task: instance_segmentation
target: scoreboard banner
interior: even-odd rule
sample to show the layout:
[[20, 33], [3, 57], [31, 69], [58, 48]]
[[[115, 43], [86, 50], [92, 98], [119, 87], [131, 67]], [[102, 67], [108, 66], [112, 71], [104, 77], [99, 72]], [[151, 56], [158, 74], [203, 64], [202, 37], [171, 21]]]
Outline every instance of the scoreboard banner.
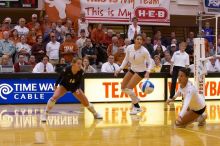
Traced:
[[38, 8], [38, 0], [0, 0], [0, 8]]

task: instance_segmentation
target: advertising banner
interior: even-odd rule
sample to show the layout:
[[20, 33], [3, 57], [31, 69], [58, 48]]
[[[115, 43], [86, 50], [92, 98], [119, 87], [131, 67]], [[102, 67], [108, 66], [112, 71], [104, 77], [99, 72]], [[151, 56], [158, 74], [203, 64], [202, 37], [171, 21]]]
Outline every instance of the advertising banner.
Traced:
[[38, 0], [0, 0], [0, 8], [38, 8]]
[[[26, 104], [43, 103], [47, 103], [48, 100], [53, 94], [55, 82], [57, 80], [53, 79], [12, 79], [1, 79], [0, 82], [0, 104]], [[66, 95], [58, 100], [58, 103], [71, 103], [78, 102], [75, 98], [71, 93], [67, 93]]]
[[210, 14], [220, 14], [220, 1], [218, 0], [203, 0], [204, 7], [205, 13]]
[[[220, 78], [205, 78], [205, 92], [204, 90], [205, 98], [208, 99], [220, 99]], [[167, 85], [168, 87], [168, 97], [167, 95], [168, 99], [170, 95], [171, 82], [171, 79], [169, 77]], [[194, 78], [190, 78], [189, 80], [194, 84]], [[179, 85], [177, 82], [176, 90], [178, 89]], [[180, 100], [181, 100], [181, 97], [176, 98]]]
[[70, 0], [72, 1], [66, 0], [45, 0], [45, 8], [47, 13], [49, 17], [52, 21], [59, 19], [64, 19], [68, 17], [72, 19], [76, 19], [79, 15], [81, 11], [85, 11], [86, 17], [89, 22], [94, 23], [120, 24], [130, 24], [131, 20], [134, 16], [138, 17], [139, 24], [148, 25], [170, 25], [170, 1], [166, 0]]
[[[84, 82], [84, 90], [86, 95], [91, 102], [114, 102], [127, 101], [131, 101], [131, 99], [123, 92], [121, 92], [121, 83], [122, 79], [118, 79], [112, 78], [113, 79], [108, 78], [104, 79], [106, 78], [99, 79], [95, 78], [97, 79], [85, 79]], [[164, 78], [150, 78], [150, 80], [154, 85], [154, 91], [150, 94], [148, 94], [148, 95], [142, 92], [139, 87], [140, 85], [144, 80], [140, 82], [134, 90], [135, 94], [139, 97], [141, 101], [164, 101], [165, 97], [164, 92], [165, 94], [164, 83]]]

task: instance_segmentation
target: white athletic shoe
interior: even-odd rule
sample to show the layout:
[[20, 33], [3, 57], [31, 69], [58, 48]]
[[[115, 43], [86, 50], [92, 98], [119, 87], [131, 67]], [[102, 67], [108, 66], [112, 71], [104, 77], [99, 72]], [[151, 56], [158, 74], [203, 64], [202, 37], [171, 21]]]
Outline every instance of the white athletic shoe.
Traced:
[[198, 126], [204, 126], [206, 124], [207, 114], [205, 114], [201, 115], [198, 119], [198, 123], [199, 121]]
[[42, 114], [40, 119], [42, 123], [43, 122], [47, 122], [48, 115], [49, 114], [45, 112], [45, 113]]
[[131, 111], [130, 110], [130, 115], [135, 115], [143, 111], [141, 110], [143, 109], [139, 108], [133, 107]]
[[97, 119], [103, 119], [103, 116], [101, 114], [97, 113], [95, 115], [94, 113], [94, 118]]

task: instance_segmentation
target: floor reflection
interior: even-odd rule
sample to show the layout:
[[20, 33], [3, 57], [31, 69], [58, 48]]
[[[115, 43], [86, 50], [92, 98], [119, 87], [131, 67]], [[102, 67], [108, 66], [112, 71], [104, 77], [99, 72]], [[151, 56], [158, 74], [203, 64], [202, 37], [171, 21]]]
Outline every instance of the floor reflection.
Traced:
[[206, 112], [208, 115], [207, 124], [203, 127], [198, 127], [197, 124], [192, 124], [183, 129], [174, 127], [173, 124], [176, 117], [181, 109], [181, 103], [176, 101], [172, 106], [168, 106], [163, 102], [151, 102], [141, 103], [141, 106], [144, 111], [138, 115], [134, 116], [128, 115], [132, 104], [128, 103], [94, 104], [95, 108], [103, 115], [104, 119], [102, 120], [95, 120], [90, 112], [79, 105], [74, 105], [70, 104], [66, 105], [57, 105], [48, 118], [48, 122], [44, 124], [40, 122], [40, 114], [44, 112], [45, 105], [22, 105], [8, 106], [2, 105], [0, 108], [0, 146], [26, 146], [38, 144], [48, 146], [67, 146], [71, 145], [90, 146], [108, 146], [113, 145], [122, 146], [126, 145], [143, 146], [149, 145], [158, 146], [190, 146], [194, 145], [201, 146], [220, 146], [220, 124], [220, 101], [211, 101], [207, 103], [207, 108]]

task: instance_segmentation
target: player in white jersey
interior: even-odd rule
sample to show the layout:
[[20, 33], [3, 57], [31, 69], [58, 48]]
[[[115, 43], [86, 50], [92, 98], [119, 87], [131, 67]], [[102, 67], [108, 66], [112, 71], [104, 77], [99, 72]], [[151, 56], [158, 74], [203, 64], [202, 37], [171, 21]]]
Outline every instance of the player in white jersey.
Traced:
[[142, 43], [143, 39], [141, 35], [137, 35], [134, 40], [135, 44], [134, 44], [127, 46], [126, 51], [126, 55], [119, 69], [115, 71], [115, 76], [117, 76], [120, 71], [124, 69], [124, 68], [128, 63], [128, 61], [131, 65], [131, 69], [127, 72], [122, 81], [121, 86], [122, 91], [129, 95], [132, 101], [133, 107], [132, 112], [131, 110], [130, 114], [134, 115], [142, 111], [138, 103], [139, 101], [139, 99], [135, 94], [133, 90], [133, 89], [144, 77], [148, 78], [149, 76], [149, 70], [147, 67], [147, 62], [149, 67], [150, 63], [150, 55], [148, 51], [145, 47], [142, 46]]
[[186, 125], [195, 121], [199, 122], [200, 127], [201, 126], [204, 125], [205, 121], [207, 117], [205, 113], [204, 113], [206, 108], [205, 99], [205, 97], [199, 95], [197, 90], [195, 86], [191, 83], [193, 82], [188, 81], [188, 78], [190, 74], [190, 69], [188, 68], [183, 68], [179, 70], [178, 77], [178, 81], [180, 85], [180, 86], [173, 98], [167, 100], [167, 102], [168, 104], [173, 101], [179, 96], [182, 96], [183, 98], [183, 106], [181, 112], [180, 112], [178, 117], [175, 122], [176, 126], [181, 127], [185, 127]]

